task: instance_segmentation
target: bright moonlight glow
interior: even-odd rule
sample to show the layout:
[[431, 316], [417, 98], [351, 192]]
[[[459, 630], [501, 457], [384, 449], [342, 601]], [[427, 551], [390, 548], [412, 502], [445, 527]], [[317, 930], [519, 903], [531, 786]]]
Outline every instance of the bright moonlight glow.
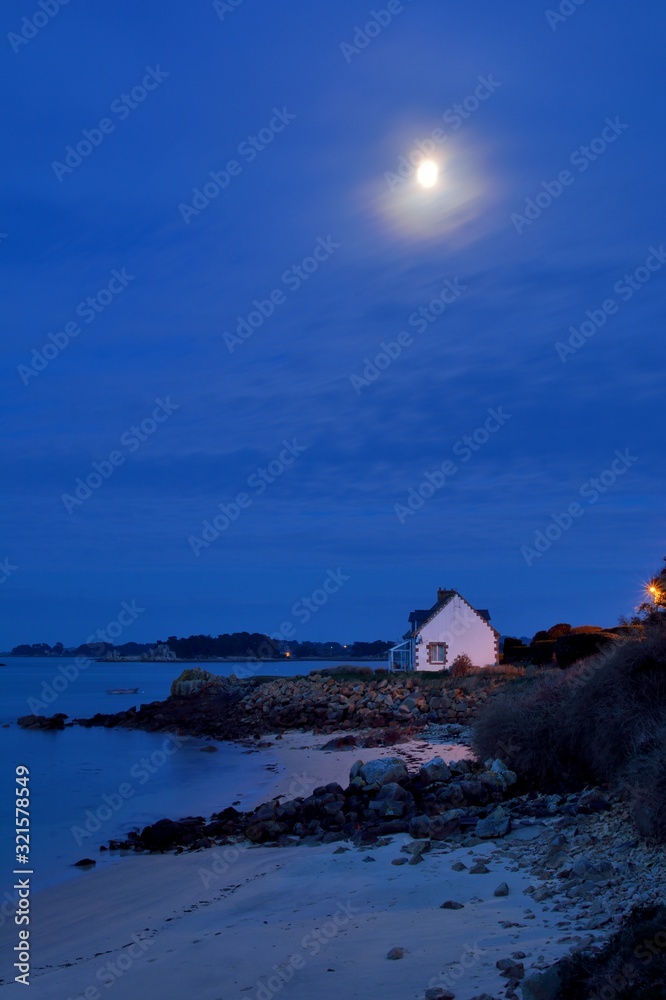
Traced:
[[421, 186], [428, 188], [433, 187], [437, 182], [439, 171], [438, 165], [433, 160], [425, 160], [419, 167], [417, 173], [417, 179]]

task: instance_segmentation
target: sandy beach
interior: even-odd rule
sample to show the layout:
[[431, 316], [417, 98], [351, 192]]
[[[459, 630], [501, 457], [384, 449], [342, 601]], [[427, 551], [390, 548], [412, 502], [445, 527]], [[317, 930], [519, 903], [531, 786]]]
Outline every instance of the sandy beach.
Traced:
[[[566, 950], [545, 909], [522, 895], [531, 878], [500, 857], [507, 844], [430, 851], [420, 865], [392, 865], [409, 837], [400, 834], [386, 847], [338, 852], [339, 844], [312, 848], [224, 848], [178, 856], [127, 857], [117, 869], [88, 873], [64, 887], [56, 887], [34, 897], [32, 933], [34, 995], [45, 1000], [114, 995], [130, 1000], [156, 995], [171, 1000], [194, 997], [198, 1000], [264, 1000], [278, 994], [298, 1000], [345, 997], [423, 998], [428, 986], [450, 987], [461, 1000], [486, 992], [496, 996], [503, 983], [495, 962], [523, 950], [525, 966], [544, 958], [553, 960]], [[3, 954], [7, 953], [16, 928], [7, 923], [0, 932]], [[490, 872], [473, 876], [468, 866], [483, 857]], [[492, 893], [503, 880], [509, 885], [509, 897], [497, 898]], [[391, 948], [406, 949], [401, 961], [387, 960]], [[462, 909], [441, 909], [447, 899], [464, 904]], [[20, 995], [21, 986], [12, 982], [6, 996]], [[456, 872], [451, 866], [460, 859], [468, 867]]]
[[[168, 1000], [192, 997], [202, 1000], [266, 1000], [277, 995], [298, 999], [348, 997], [422, 998], [433, 985], [452, 989], [459, 1000], [466, 1000], [484, 992], [495, 995], [506, 985], [495, 963], [523, 951], [525, 968], [554, 960], [567, 950], [547, 910], [524, 895], [531, 876], [506, 855], [516, 839], [536, 833], [538, 828], [520, 830], [501, 842], [451, 849], [445, 843], [435, 847], [416, 865], [401, 848], [412, 841], [406, 834], [396, 835], [387, 845], [359, 850], [338, 844], [276, 848], [240, 845], [172, 856], [126, 856], [104, 870], [84, 872], [67, 883], [33, 895], [31, 915], [32, 985], [37, 998], [97, 1000], [112, 990], [124, 1000], [156, 995]], [[399, 754], [413, 766], [433, 756], [437, 746], [416, 742], [391, 748], [321, 752], [322, 738], [292, 732], [269, 748], [279, 763], [274, 795], [294, 793], [294, 785], [346, 780], [352, 762]], [[7, 921], [0, 931], [2, 955], [11, 954], [17, 928]], [[11, 982], [12, 970], [2, 970], [8, 996], [19, 995], [22, 985]], [[485, 861], [489, 873], [470, 874], [476, 858]], [[496, 898], [493, 891], [504, 881], [509, 885], [509, 896]], [[405, 949], [400, 960], [386, 959], [391, 948]], [[463, 904], [461, 909], [441, 909], [448, 900]], [[457, 872], [451, 866], [460, 860], [466, 866]]]

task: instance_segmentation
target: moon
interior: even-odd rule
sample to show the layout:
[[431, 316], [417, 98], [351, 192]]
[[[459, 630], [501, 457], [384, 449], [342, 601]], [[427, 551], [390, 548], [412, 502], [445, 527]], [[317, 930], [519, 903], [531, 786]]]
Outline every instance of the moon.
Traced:
[[432, 160], [426, 160], [419, 165], [417, 172], [417, 180], [420, 185], [425, 188], [433, 187], [437, 182], [439, 174], [439, 166]]

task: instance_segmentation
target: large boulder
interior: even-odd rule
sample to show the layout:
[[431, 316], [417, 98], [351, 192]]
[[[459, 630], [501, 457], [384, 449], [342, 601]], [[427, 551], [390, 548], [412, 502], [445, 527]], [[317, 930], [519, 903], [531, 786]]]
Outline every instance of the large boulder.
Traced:
[[369, 808], [383, 818], [397, 818], [414, 812], [414, 799], [411, 793], [395, 782], [389, 782], [381, 787], [379, 792], [370, 804]]
[[429, 838], [435, 840], [443, 840], [452, 834], [459, 832], [461, 828], [461, 819], [467, 815], [463, 809], [451, 809], [439, 815], [429, 817], [424, 815], [416, 816], [410, 821], [409, 830], [410, 835], [416, 839], [422, 839]]
[[428, 784], [434, 782], [442, 782], [450, 780], [452, 776], [450, 769], [441, 757], [436, 757], [423, 765], [420, 769], [419, 774], [424, 784]]
[[360, 777], [364, 785], [377, 785], [381, 787], [386, 784], [408, 780], [409, 775], [407, 768], [403, 760], [399, 758], [385, 758], [371, 761], [363, 765], [353, 777]]
[[204, 690], [213, 687], [220, 687], [224, 685], [224, 680], [220, 677], [200, 668], [191, 668], [183, 671], [179, 677], [172, 682], [170, 692], [172, 697], [194, 697]]
[[487, 818], [478, 821], [474, 832], [476, 836], [482, 839], [490, 839], [504, 836], [510, 832], [511, 826], [511, 818], [508, 812], [502, 806], [498, 806]]

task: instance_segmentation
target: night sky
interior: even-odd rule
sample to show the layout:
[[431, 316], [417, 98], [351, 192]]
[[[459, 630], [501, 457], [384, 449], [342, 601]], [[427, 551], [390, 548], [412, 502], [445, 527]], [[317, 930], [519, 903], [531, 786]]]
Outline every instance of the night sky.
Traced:
[[[663, 43], [666, 13], [656, 0], [629, 7], [618, 0], [557, 3], [419, 0], [384, 3], [242, 0], [186, 5], [13, 0], [2, 9], [4, 144], [0, 249], [5, 297], [1, 376], [4, 517], [0, 553], [1, 649], [22, 642], [77, 643], [118, 617], [124, 601], [142, 609], [117, 642], [242, 630], [275, 633], [291, 621], [296, 640], [397, 639], [406, 628], [408, 611], [434, 604], [437, 587], [457, 589], [504, 634], [527, 635], [558, 622], [611, 625], [635, 606], [666, 550], [661, 475], [665, 430], [661, 403], [666, 245]], [[420, 186], [415, 167], [428, 157], [440, 167], [434, 187]], [[293, 606], [317, 593], [309, 619]]]

